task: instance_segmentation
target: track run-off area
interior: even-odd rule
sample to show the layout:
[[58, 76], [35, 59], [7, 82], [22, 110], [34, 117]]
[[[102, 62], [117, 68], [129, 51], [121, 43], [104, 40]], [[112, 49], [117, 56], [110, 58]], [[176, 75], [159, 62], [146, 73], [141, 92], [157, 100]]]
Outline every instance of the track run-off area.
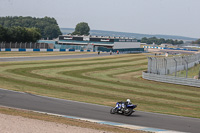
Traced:
[[96, 104], [110, 106], [115, 106], [116, 101], [123, 101], [128, 98], [132, 100], [133, 103], [139, 105], [135, 110], [150, 112], [174, 115], [200, 118], [200, 88], [186, 86], [162, 83], [142, 79], [142, 71], [147, 70], [147, 58], [146, 54], [121, 54], [117, 55], [112, 55], [91, 57], [87, 57], [82, 56], [81, 58], [65, 59], [61, 58], [60, 60], [55, 59], [49, 55], [50, 60], [45, 60], [19, 61], [16, 58], [10, 61], [6, 62], [6, 58], [1, 58], [2, 62], [0, 62], [0, 88], [18, 91], [38, 95], [58, 98], [63, 99], [83, 102]]

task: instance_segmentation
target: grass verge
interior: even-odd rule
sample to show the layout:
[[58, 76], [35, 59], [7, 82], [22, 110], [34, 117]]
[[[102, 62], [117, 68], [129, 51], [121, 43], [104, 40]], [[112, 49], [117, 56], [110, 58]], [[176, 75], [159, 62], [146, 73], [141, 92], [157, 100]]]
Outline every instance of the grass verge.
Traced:
[[65, 55], [80, 54], [91, 54], [96, 52], [15, 52], [11, 51], [13, 52], [9, 52], [5, 51], [7, 52], [0, 52], [0, 57], [22, 57], [27, 56], [31, 57], [42, 56], [54, 56]]
[[27, 118], [41, 120], [45, 121], [58, 123], [63, 124], [74, 126], [80, 127], [93, 129], [98, 130], [111, 132], [118, 133], [144, 133], [146, 132], [139, 131], [123, 128], [112, 126], [100, 124], [86, 121], [78, 120], [73, 119], [65, 118], [54, 116], [43, 114], [37, 113], [30, 111], [17, 109], [4, 107], [0, 107], [0, 113], [10, 115], [17, 116], [21, 116]]
[[31, 93], [41, 95], [59, 98], [91, 103], [107, 105], [108, 106], [114, 106], [115, 102], [128, 99], [127, 98], [131, 99], [134, 103], [139, 105], [137, 110], [160, 113], [200, 118], [200, 88], [180, 85], [169, 84], [145, 80], [141, 78], [142, 71], [147, 69], [147, 59], [145, 54], [127, 54], [125, 55], [119, 55], [95, 58], [62, 60], [56, 61], [41, 61], [19, 62], [0, 62], [0, 87], [2, 88]]

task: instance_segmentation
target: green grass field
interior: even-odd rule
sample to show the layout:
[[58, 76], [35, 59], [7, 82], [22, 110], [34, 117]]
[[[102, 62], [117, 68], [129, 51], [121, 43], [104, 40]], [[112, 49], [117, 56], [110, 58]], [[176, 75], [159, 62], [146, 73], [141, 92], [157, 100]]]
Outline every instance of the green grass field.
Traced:
[[90, 54], [95, 52], [15, 52], [11, 51], [13, 52], [9, 52], [5, 51], [7, 52], [0, 52], [0, 57], [20, 57], [27, 56], [31, 57], [42, 56], [57, 56], [62, 55], [77, 54], [84, 54], [82, 53], [86, 54]]
[[[194, 77], [199, 75], [200, 68], [200, 64], [197, 65], [196, 65], [193, 67], [188, 69], [188, 76], [187, 77], [190, 78], [194, 78]], [[182, 70], [184, 71], [180, 71], [176, 73], [180, 75], [178, 76], [186, 77], [186, 72], [186, 70]], [[174, 73], [173, 75], [175, 75]]]
[[147, 59], [145, 54], [129, 54], [125, 55], [118, 55], [106, 57], [79, 59], [68, 60], [48, 61], [13, 62], [0, 63], [0, 88], [3, 88], [35, 94], [66, 99], [111, 106], [114, 106], [116, 101], [126, 100], [127, 98], [131, 99], [134, 104], [138, 104], [137, 110], [161, 113], [193, 117], [200, 118], [200, 88], [163, 83], [145, 80], [141, 78], [142, 71], [147, 69]]

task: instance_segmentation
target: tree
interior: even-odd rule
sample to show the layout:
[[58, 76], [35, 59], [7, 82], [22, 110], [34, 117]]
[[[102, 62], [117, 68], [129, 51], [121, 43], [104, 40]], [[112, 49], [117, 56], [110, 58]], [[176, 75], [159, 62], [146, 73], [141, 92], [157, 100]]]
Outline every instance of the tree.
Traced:
[[19, 27], [14, 27], [8, 28], [2, 27], [0, 24], [0, 42], [4, 41], [7, 42], [35, 42], [41, 38], [40, 30], [36, 28], [29, 28], [21, 27], [17, 26]]
[[149, 40], [145, 37], [144, 36], [141, 40], [141, 43], [147, 43], [147, 40]]
[[3, 27], [0, 25], [0, 41], [5, 41], [6, 35], [7, 30]]
[[162, 45], [160, 44], [165, 43], [165, 39], [164, 38], [160, 38], [157, 42], [158, 45]]
[[71, 34], [74, 35], [89, 35], [90, 33], [89, 34], [90, 30], [90, 26], [89, 28], [88, 23], [82, 22], [80, 24], [79, 22], [76, 26], [75, 31]]
[[16, 16], [12, 17], [6, 16], [8, 17], [0, 17], [0, 25], [3, 25], [1, 26], [9, 28], [14, 27], [18, 27], [18, 26], [22, 27], [31, 28], [36, 28], [40, 29], [40, 32], [42, 36], [42, 38], [46, 38], [45, 39], [48, 37], [50, 39], [56, 38], [60, 35], [62, 34], [56, 20], [54, 18], [46, 17], [42, 18], [28, 17]]
[[200, 39], [197, 40], [192, 42], [192, 44], [200, 44]]
[[59, 29], [58, 31], [59, 28], [55, 26], [51, 25], [50, 26], [46, 26], [44, 29], [43, 33], [45, 34], [47, 38], [52, 39], [57, 36], [59, 36]]
[[169, 39], [165, 40], [164, 38], [157, 39], [156, 37], [147, 38], [145, 37], [141, 39], [141, 43], [153, 44], [154, 43], [158, 45], [162, 44], [163, 43], [167, 43], [175, 45], [179, 44], [183, 44], [184, 43], [181, 39], [180, 41], [176, 40], [175, 41], [171, 39]]

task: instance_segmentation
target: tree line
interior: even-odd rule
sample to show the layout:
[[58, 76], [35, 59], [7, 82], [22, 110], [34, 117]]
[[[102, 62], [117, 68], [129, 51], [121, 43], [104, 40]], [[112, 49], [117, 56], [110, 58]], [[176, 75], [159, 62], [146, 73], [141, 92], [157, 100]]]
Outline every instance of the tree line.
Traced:
[[16, 16], [12, 17], [8, 16], [6, 17], [0, 17], [0, 25], [3, 25], [1, 26], [9, 28], [16, 27], [20, 27], [33, 28], [37, 28], [41, 34], [41, 38], [48, 39], [46, 38], [51, 39], [56, 38], [60, 35], [62, 34], [56, 20], [54, 18], [46, 17], [42, 18], [28, 17]]
[[195, 41], [192, 41], [192, 44], [200, 44], [200, 39], [199, 39]]
[[147, 38], [145, 37], [141, 39], [141, 43], [153, 44], [154, 43], [158, 45], [165, 43], [170, 44], [176, 45], [181, 44], [185, 43], [181, 40], [179, 41], [177, 40], [167, 39], [165, 40], [164, 38], [160, 38], [160, 39], [155, 37]]
[[89, 31], [90, 33], [90, 28], [88, 24], [89, 23], [83, 22], [81, 22], [77, 24], [75, 30], [72, 34], [73, 35], [86, 35], [86, 36], [90, 34]]
[[18, 27], [20, 26], [16, 27], [12, 27], [10, 28], [4, 27], [0, 25], [0, 42], [15, 42], [13, 43], [18, 42], [18, 43], [23, 42], [35, 42], [41, 38], [40, 30], [36, 28], [32, 28]]

